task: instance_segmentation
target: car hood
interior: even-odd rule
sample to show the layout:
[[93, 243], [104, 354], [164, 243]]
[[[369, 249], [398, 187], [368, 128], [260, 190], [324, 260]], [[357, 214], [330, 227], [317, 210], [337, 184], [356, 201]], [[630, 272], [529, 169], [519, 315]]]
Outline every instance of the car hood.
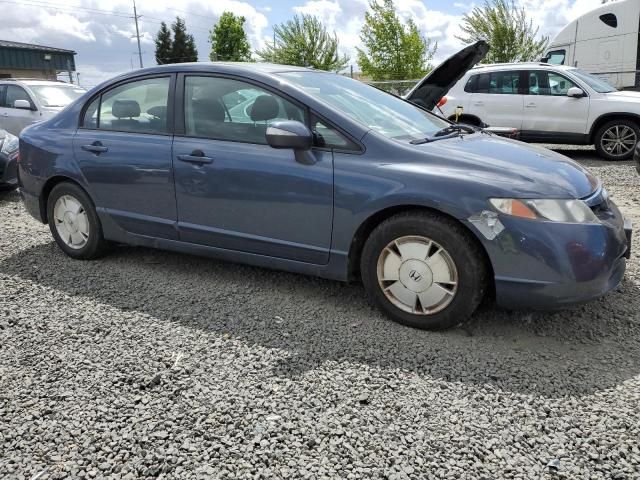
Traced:
[[436, 160], [437, 166], [425, 162], [422, 166], [404, 164], [409, 168], [425, 169], [424, 173], [433, 173], [436, 168], [439, 175], [463, 177], [492, 189], [492, 195], [519, 198], [546, 198], [579, 199], [588, 197], [600, 187], [600, 180], [579, 164], [560, 154], [544, 148], [505, 138], [480, 133], [447, 140], [442, 140], [415, 147]]
[[438, 102], [466, 73], [471, 68], [483, 59], [487, 54], [490, 48], [487, 42], [482, 40], [466, 47], [450, 57], [432, 71], [419, 82], [414, 87], [404, 98], [428, 110], [432, 110]]
[[605, 94], [607, 100], [613, 100], [631, 102], [640, 102], [640, 92], [632, 91], [615, 91], [617, 92], [612, 92]]

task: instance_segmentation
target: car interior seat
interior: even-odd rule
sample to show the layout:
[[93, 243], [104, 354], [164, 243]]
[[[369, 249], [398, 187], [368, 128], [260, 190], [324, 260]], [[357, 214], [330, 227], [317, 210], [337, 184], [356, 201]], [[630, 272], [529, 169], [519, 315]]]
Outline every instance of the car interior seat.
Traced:
[[251, 133], [252, 140], [258, 143], [265, 143], [265, 137], [267, 126], [267, 122], [278, 117], [280, 108], [276, 98], [271, 95], [261, 95], [255, 99], [255, 101], [251, 109], [250, 116], [251, 119], [254, 124]]
[[139, 118], [141, 113], [141, 109], [139, 103], [134, 100], [115, 100], [112, 106], [112, 116], [116, 118], [112, 122], [112, 128], [116, 130], [131, 131], [139, 130], [140, 124]]
[[216, 138], [226, 138], [223, 129], [226, 112], [219, 99], [211, 98], [204, 98], [202, 99], [194, 99], [192, 103], [192, 116], [191, 120], [187, 114], [187, 133], [201, 137]]

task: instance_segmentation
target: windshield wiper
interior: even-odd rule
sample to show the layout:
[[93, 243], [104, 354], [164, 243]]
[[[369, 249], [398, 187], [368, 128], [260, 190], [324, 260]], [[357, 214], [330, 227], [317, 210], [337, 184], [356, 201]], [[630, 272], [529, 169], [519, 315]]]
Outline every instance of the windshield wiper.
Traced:
[[452, 138], [459, 136], [464, 132], [470, 134], [475, 133], [478, 131], [473, 127], [467, 125], [459, 124], [452, 124], [436, 132], [432, 135], [426, 137], [422, 139], [412, 140], [410, 143], [414, 145], [419, 145], [432, 142], [434, 141]]

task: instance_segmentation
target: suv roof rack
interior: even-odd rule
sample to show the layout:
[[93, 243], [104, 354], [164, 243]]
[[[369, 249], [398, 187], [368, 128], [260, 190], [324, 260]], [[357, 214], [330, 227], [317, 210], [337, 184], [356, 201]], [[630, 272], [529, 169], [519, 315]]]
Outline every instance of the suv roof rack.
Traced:
[[476, 65], [471, 69], [477, 69], [491, 67], [498, 67], [511, 66], [515, 67], [520, 66], [529, 66], [533, 65], [542, 66], [563, 66], [561, 65], [556, 65], [543, 62], [533, 61], [529, 62], [520, 62], [502, 63], [484, 64], [480, 64]]
[[7, 78], [0, 78], [0, 81], [45, 81], [63, 83], [68, 83], [61, 80], [55, 79], [57, 80], [52, 80], [39, 78], [31, 77], [11, 77]]

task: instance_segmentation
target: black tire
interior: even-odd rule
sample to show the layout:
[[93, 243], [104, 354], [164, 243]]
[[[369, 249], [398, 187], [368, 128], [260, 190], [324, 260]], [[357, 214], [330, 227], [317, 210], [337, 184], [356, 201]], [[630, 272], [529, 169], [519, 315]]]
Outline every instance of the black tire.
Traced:
[[619, 127], [622, 132], [625, 129], [631, 129], [635, 135], [635, 143], [637, 143], [640, 139], [640, 128], [636, 122], [626, 119], [619, 119], [610, 121], [601, 126], [597, 131], [594, 138], [595, 146], [598, 155], [602, 158], [609, 161], [618, 161], [627, 160], [633, 157], [635, 146], [634, 144], [630, 150], [620, 154], [616, 154], [607, 150], [603, 144], [603, 137], [611, 128]]
[[[68, 182], [57, 184], [50, 193], [47, 203], [47, 217], [50, 230], [58, 246], [69, 256], [75, 259], [88, 260], [99, 258], [107, 252], [110, 244], [104, 239], [101, 224], [96, 212], [94, 204], [82, 188], [75, 184]], [[58, 199], [64, 196], [70, 196], [77, 200], [81, 205], [87, 217], [89, 228], [89, 233], [85, 244], [80, 248], [72, 248], [62, 239], [59, 233], [54, 216], [54, 208]]]
[[[366, 242], [361, 257], [361, 275], [366, 291], [375, 304], [393, 320], [407, 326], [428, 330], [441, 330], [451, 328], [468, 321], [483, 299], [488, 287], [488, 268], [481, 248], [466, 229], [453, 220], [438, 214], [429, 212], [405, 212], [389, 218], [373, 230]], [[378, 261], [384, 249], [394, 240], [412, 236], [427, 237], [446, 250], [457, 271], [457, 290], [451, 301], [440, 311], [428, 314], [422, 313], [418, 314], [405, 311], [392, 303], [378, 281]]]

